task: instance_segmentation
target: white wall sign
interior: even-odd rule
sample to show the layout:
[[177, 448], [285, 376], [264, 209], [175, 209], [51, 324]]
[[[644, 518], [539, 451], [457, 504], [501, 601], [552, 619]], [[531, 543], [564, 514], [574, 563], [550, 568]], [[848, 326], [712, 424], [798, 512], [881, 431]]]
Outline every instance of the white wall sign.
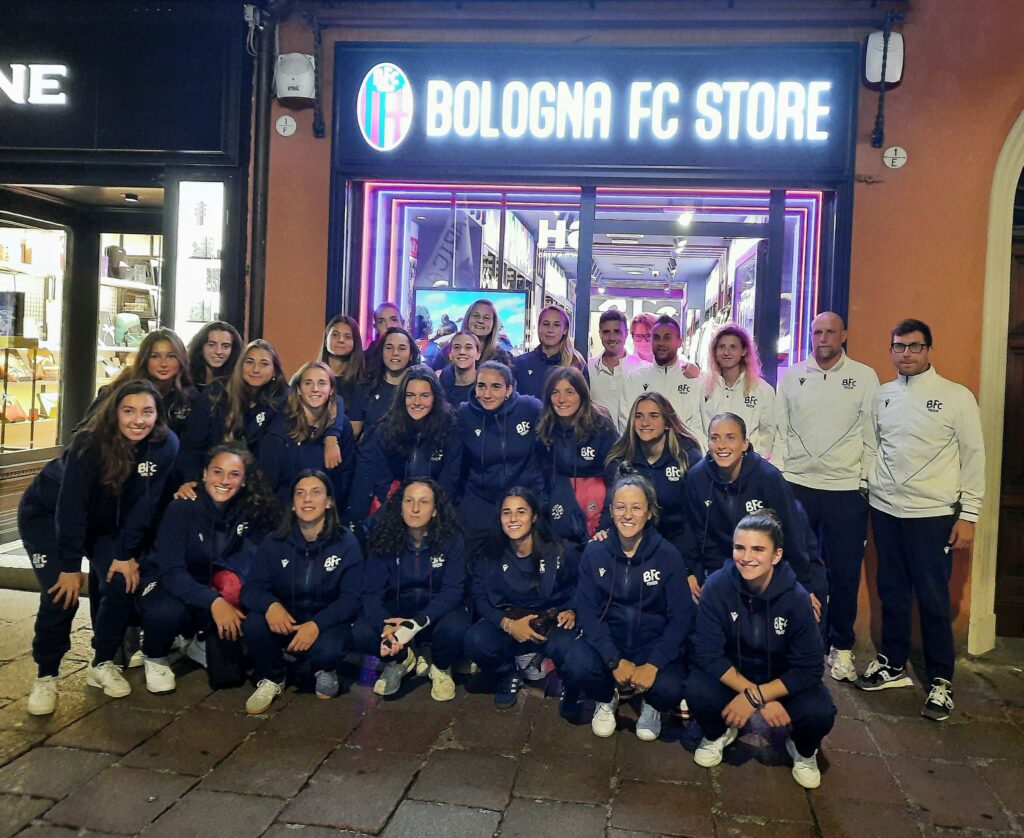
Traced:
[[278, 134], [283, 137], [287, 137], [291, 136], [296, 132], [297, 126], [296, 120], [291, 115], [282, 115], [277, 119], [275, 127]]
[[908, 156], [907, 152], [904, 148], [897, 146], [892, 146], [884, 150], [882, 157], [884, 164], [889, 168], [894, 169], [898, 169], [904, 166], [908, 161]]
[[62, 90], [62, 80], [68, 77], [68, 69], [66, 65], [58, 64], [34, 64], [13, 63], [0, 65], [0, 104], [55, 106], [68, 105], [67, 93]]

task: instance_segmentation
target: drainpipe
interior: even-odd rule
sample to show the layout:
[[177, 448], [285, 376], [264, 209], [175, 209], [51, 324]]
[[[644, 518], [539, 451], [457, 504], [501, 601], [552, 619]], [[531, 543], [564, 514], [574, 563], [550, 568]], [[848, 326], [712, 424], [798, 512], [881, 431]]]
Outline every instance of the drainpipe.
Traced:
[[247, 340], [252, 340], [263, 336], [266, 277], [266, 248], [268, 217], [271, 91], [274, 68], [276, 32], [278, 23], [286, 14], [293, 0], [268, 0], [265, 10], [256, 10], [258, 38], [255, 67], [255, 108], [253, 152], [252, 230]]

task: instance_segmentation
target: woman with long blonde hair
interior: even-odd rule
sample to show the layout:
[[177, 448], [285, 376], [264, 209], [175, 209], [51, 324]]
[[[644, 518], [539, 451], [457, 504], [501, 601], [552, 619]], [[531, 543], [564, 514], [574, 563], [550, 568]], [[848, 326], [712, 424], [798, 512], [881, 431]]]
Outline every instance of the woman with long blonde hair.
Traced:
[[548, 305], [541, 310], [538, 320], [538, 331], [539, 345], [534, 349], [516, 358], [513, 364], [513, 371], [516, 378], [519, 393], [540, 398], [548, 378], [555, 369], [573, 367], [580, 371], [589, 384], [589, 374], [585, 360], [573, 347], [571, 336], [571, 319], [568, 313], [557, 305]]
[[704, 397], [700, 405], [702, 425], [706, 435], [712, 417], [726, 412], [738, 415], [746, 422], [748, 439], [758, 452], [770, 459], [775, 432], [774, 404], [775, 392], [771, 385], [762, 378], [760, 360], [756, 346], [748, 332], [734, 323], [727, 323], [716, 331], [709, 345], [706, 372], [703, 378]]

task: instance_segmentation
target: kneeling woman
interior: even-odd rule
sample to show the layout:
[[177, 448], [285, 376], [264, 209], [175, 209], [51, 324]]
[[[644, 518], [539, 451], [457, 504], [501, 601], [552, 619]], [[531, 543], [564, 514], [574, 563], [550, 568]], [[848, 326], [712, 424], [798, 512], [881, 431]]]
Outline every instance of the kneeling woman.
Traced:
[[54, 712], [57, 699], [56, 677], [62, 657], [70, 649], [70, 634], [84, 577], [81, 571], [82, 558], [88, 558], [97, 588], [90, 594], [101, 599], [93, 626], [95, 657], [86, 682], [112, 697], [125, 697], [132, 691], [113, 660], [134, 609], [134, 594], [139, 582], [139, 552], [156, 519], [164, 486], [178, 451], [178, 439], [164, 421], [159, 391], [147, 380], [132, 380], [117, 387], [75, 436], [63, 455], [45, 466], [21, 498], [18, 514], [19, 530], [42, 590], [33, 643], [33, 656], [39, 672], [28, 701], [28, 712], [36, 716]]
[[[253, 455], [238, 444], [221, 444], [210, 451], [203, 472], [203, 482], [195, 500], [178, 499], [172, 502], [164, 514], [153, 546], [142, 569], [143, 648], [147, 689], [155, 694], [173, 691], [176, 679], [166, 660], [176, 636], [181, 635], [190, 638], [203, 631], [207, 638], [236, 641], [241, 637], [243, 615], [240, 609], [239, 593], [261, 539], [279, 523], [278, 506], [255, 463]], [[211, 684], [218, 680], [217, 673], [210, 669]]]
[[286, 669], [283, 653], [308, 656], [312, 670], [316, 673], [316, 696], [331, 699], [340, 692], [337, 671], [351, 643], [351, 624], [359, 611], [364, 563], [357, 541], [350, 531], [340, 525], [329, 478], [322, 471], [308, 470], [299, 473], [292, 488], [292, 506], [277, 534], [264, 540], [253, 562], [250, 576], [243, 587], [241, 601], [247, 612], [244, 628], [246, 646], [255, 664], [257, 687], [245, 705], [250, 714], [264, 713], [284, 688]]
[[694, 646], [694, 664], [687, 686], [687, 698], [692, 715], [700, 725], [704, 737], [694, 755], [696, 764], [709, 768], [722, 762], [723, 750], [737, 738], [740, 729], [758, 712], [770, 727], [791, 727], [786, 749], [794, 762], [792, 773], [797, 783], [805, 788], [818, 788], [821, 779], [815, 756], [821, 742], [833, 726], [836, 709], [823, 682], [823, 645], [809, 598], [788, 563], [782, 563], [783, 532], [776, 516], [768, 509], [743, 517], [734, 531], [733, 562], [710, 575], [702, 590]]
[[409, 629], [415, 631], [415, 645], [425, 641], [431, 644], [430, 678], [432, 682], [431, 697], [440, 702], [454, 698], [455, 686], [451, 676], [451, 665], [462, 656], [464, 636], [471, 622], [465, 604], [466, 554], [455, 511], [438, 483], [429, 477], [406, 479], [389, 499], [369, 539], [369, 551], [364, 582], [363, 618], [355, 626], [355, 646], [365, 653], [388, 660], [373, 692], [384, 697], [398, 692], [403, 678], [418, 665]]
[[[574, 549], [566, 547], [551, 535], [535, 494], [524, 487], [512, 487], [499, 502], [500, 523], [504, 538], [503, 551], [490, 556], [477, 558], [473, 573], [473, 599], [478, 620], [466, 635], [466, 655], [497, 683], [494, 701], [497, 706], [506, 708], [514, 706], [522, 679], [539, 680], [544, 677], [542, 661], [549, 657], [559, 668], [575, 634], [571, 632], [576, 622], [573, 600], [577, 579], [579, 557]], [[568, 698], [563, 708], [570, 708], [576, 703]]]
[[621, 693], [637, 692], [643, 699], [635, 731], [639, 740], [655, 741], [661, 733], [661, 713], [678, 707], [683, 696], [685, 677], [685, 646], [695, 621], [695, 608], [687, 593], [684, 567], [677, 550], [656, 531], [659, 510], [653, 487], [645, 478], [628, 473], [618, 479], [609, 497], [613, 526], [605, 539], [589, 543], [581, 559], [576, 601], [578, 623], [583, 631], [582, 640], [571, 645], [563, 669], [563, 682], [597, 702], [591, 725], [596, 736], [609, 737], [617, 730], [615, 714]]

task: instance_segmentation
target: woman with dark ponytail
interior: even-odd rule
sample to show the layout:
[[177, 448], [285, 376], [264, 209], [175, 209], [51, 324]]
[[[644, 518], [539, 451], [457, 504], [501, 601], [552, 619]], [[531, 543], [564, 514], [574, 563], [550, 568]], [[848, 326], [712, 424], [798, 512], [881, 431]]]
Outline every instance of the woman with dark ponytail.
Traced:
[[132, 690], [113, 661], [134, 609], [134, 596], [139, 584], [139, 559], [158, 514], [163, 489], [178, 451], [178, 438], [166, 425], [159, 390], [148, 380], [130, 380], [118, 386], [74, 437], [62, 456], [43, 467], [21, 499], [18, 515], [19, 531], [41, 586], [40, 605], [36, 619], [32, 653], [39, 671], [27, 704], [32, 715], [47, 715], [55, 711], [57, 699], [56, 677], [62, 657], [70, 649], [70, 633], [84, 579], [80, 566], [84, 557], [90, 561], [90, 598], [100, 599], [93, 623], [95, 655], [85, 681], [113, 698], [128, 696]]
[[746, 723], [757, 713], [771, 727], [790, 727], [786, 748], [793, 762], [792, 776], [803, 788], [817, 788], [822, 778], [815, 759], [822, 740], [833, 727], [836, 708], [823, 682], [823, 644], [809, 598], [789, 564], [783, 562], [783, 530], [773, 510], [763, 509], [740, 519], [733, 534], [732, 561], [708, 576], [701, 595], [694, 644], [694, 664], [687, 686], [688, 705], [704, 736], [694, 755], [696, 764], [709, 768], [721, 763], [724, 749], [735, 740]]

